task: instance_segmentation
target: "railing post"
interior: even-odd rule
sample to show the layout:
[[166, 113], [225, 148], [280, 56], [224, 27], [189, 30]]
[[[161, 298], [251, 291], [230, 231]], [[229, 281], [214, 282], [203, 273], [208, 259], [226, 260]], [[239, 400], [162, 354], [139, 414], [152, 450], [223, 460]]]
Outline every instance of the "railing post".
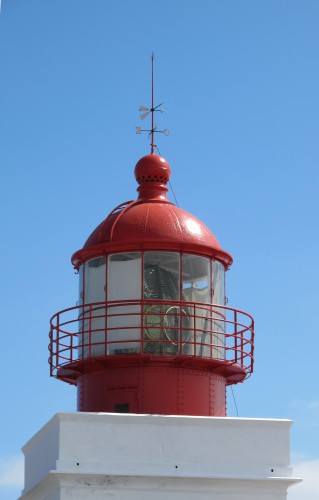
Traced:
[[250, 368], [251, 372], [253, 371], [254, 363], [254, 320], [252, 319], [250, 331], [251, 332], [251, 336], [250, 341], [251, 339], [250, 350], [251, 357], [250, 364]]
[[210, 337], [209, 335], [210, 341], [210, 359], [213, 359], [214, 355], [213, 345], [215, 340], [214, 329], [214, 307], [211, 303], [210, 305]]
[[89, 346], [89, 353], [88, 357], [91, 357], [92, 355], [92, 304], [90, 304], [89, 309], [89, 330], [88, 334]]
[[194, 346], [194, 356], [198, 355], [197, 354], [196, 350], [197, 348], [196, 340], [197, 342], [196, 335], [196, 310], [195, 303], [193, 303], [193, 308], [194, 328], [194, 334], [193, 338]]
[[179, 355], [182, 355], [183, 353], [183, 341], [182, 343], [183, 337], [182, 339], [183, 332], [182, 327], [183, 319], [183, 315], [182, 311], [183, 311], [182, 307], [182, 303], [180, 300], [179, 305], [179, 350]]
[[108, 336], [107, 327], [108, 326], [107, 323], [108, 323], [107, 318], [107, 310], [108, 312], [107, 306], [107, 302], [104, 302], [104, 355], [107, 355], [107, 340]]
[[237, 321], [237, 311], [235, 308], [234, 313], [234, 324], [235, 342], [235, 362], [237, 365], [238, 359], [238, 338]]
[[141, 304], [140, 317], [140, 326], [141, 324], [140, 333], [140, 337], [141, 335], [140, 342], [140, 351], [143, 356], [144, 354], [144, 333], [145, 317], [144, 319], [145, 311], [144, 303], [143, 294], [142, 297], [140, 304]]
[[244, 353], [244, 332], [242, 327], [241, 329], [241, 365], [244, 369], [244, 358], [245, 360]]
[[70, 361], [72, 364], [73, 360], [73, 336], [75, 335], [70, 332]]
[[56, 339], [56, 369], [58, 368], [59, 364], [59, 343], [60, 339], [59, 336], [60, 331], [60, 327], [59, 312], [57, 315], [57, 321], [56, 328], [57, 332]]
[[50, 369], [50, 376], [53, 376], [52, 363], [53, 362], [52, 355], [53, 357], [52, 350], [52, 321], [51, 319], [50, 325], [50, 329], [49, 336], [50, 340], [49, 347], [49, 351], [50, 355], [49, 359]]

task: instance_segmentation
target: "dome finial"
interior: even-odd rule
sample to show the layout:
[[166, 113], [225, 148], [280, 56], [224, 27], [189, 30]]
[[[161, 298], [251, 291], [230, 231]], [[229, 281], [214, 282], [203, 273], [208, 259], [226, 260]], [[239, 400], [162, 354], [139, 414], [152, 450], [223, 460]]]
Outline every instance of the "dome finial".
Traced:
[[143, 111], [140, 117], [143, 121], [151, 112], [151, 129], [143, 129], [137, 125], [136, 129], [136, 133], [141, 135], [141, 132], [148, 132], [148, 136], [151, 137], [151, 154], [154, 154], [154, 150], [157, 146], [154, 142], [154, 133], [162, 133], [167, 136], [169, 135], [169, 130], [166, 129], [162, 130], [157, 130], [157, 125], [154, 125], [154, 112], [159, 112], [163, 113], [165, 111], [159, 108], [165, 103], [163, 102], [156, 106], [154, 106], [154, 53], [152, 50], [151, 61], [152, 61], [151, 68], [152, 68], [151, 75], [152, 75], [151, 80], [151, 107], [147, 107], [142, 105], [139, 107], [139, 111]]

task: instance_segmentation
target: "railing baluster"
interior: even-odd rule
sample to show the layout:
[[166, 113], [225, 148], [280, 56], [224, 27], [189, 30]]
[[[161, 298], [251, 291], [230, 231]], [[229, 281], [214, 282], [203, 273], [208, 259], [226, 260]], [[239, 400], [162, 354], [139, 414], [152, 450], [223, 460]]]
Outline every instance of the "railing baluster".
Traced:
[[73, 342], [74, 336], [71, 332], [70, 337], [70, 353], [69, 355], [71, 364], [73, 361]]
[[193, 337], [194, 341], [194, 356], [198, 355], [197, 354], [196, 352], [197, 348], [197, 342], [196, 325], [196, 311], [195, 302], [193, 305], [193, 309], [194, 327], [194, 333]]
[[92, 309], [93, 305], [91, 304], [90, 303], [89, 310], [89, 332], [88, 336], [89, 342], [89, 357], [93, 356], [92, 355]]
[[59, 364], [59, 355], [60, 347], [59, 343], [60, 339], [60, 315], [58, 312], [56, 322], [56, 360], [56, 369], [58, 368]]
[[235, 361], [236, 365], [238, 361], [238, 336], [237, 325], [238, 327], [237, 320], [237, 310], [234, 310], [234, 325], [235, 343]]

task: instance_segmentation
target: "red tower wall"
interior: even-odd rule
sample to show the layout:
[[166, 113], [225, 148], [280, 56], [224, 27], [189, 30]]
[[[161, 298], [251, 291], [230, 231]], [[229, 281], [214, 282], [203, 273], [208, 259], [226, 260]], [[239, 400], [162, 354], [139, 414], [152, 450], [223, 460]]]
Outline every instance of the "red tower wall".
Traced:
[[206, 416], [226, 416], [226, 381], [225, 377], [204, 370], [162, 366], [153, 366], [111, 368], [107, 370], [88, 374], [80, 378], [77, 383], [78, 395], [78, 411], [117, 412], [147, 414], [183, 415]]

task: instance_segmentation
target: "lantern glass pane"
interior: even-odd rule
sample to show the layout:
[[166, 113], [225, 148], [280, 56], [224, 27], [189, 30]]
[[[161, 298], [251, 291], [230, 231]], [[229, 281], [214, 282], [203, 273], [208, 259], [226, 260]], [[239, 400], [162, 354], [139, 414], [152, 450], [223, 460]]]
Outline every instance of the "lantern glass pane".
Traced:
[[182, 286], [183, 300], [189, 302], [184, 308], [186, 311], [189, 325], [187, 343], [185, 344], [184, 351], [187, 347], [187, 354], [208, 357], [210, 356], [210, 346], [211, 336], [210, 332], [211, 326], [211, 315], [209, 306], [211, 299], [211, 282], [210, 259], [203, 257], [184, 253], [182, 263]]
[[220, 305], [225, 305], [225, 270], [223, 265], [218, 261], [214, 261], [212, 269], [212, 277], [213, 299], [213, 303]]
[[108, 354], [125, 354], [136, 353], [140, 351], [141, 328], [141, 278], [142, 274], [141, 263], [142, 261], [140, 252], [131, 252], [129, 253], [123, 253], [113, 254], [108, 257], [107, 284], [107, 298], [108, 302], [107, 313], [107, 332]]
[[177, 300], [180, 298], [180, 256], [178, 253], [168, 252], [157, 252], [144, 252], [144, 283], [143, 287], [144, 291], [144, 299]]
[[82, 278], [82, 272], [80, 279], [83, 280], [84, 289], [83, 298], [80, 299], [84, 305], [80, 315], [80, 329], [82, 333], [79, 337], [79, 355], [83, 358], [105, 355], [105, 291], [106, 269], [106, 261], [105, 257], [98, 257], [85, 263]]
[[184, 254], [183, 256], [182, 271], [183, 295], [183, 300], [186, 300], [194, 302], [198, 302], [209, 303], [210, 301], [211, 282], [210, 275], [210, 259], [194, 255]]
[[105, 301], [105, 291], [106, 269], [106, 261], [105, 257], [98, 257], [100, 258], [93, 259], [85, 263], [84, 292], [84, 303], [92, 303]]
[[225, 359], [225, 330], [226, 326], [225, 319], [225, 309], [219, 306], [225, 306], [225, 267], [218, 261], [213, 261], [212, 270], [213, 303], [212, 324], [212, 354], [215, 359]]
[[83, 304], [84, 294], [84, 281], [83, 283], [84, 275], [84, 265], [81, 265], [79, 269], [79, 305], [81, 305]]

